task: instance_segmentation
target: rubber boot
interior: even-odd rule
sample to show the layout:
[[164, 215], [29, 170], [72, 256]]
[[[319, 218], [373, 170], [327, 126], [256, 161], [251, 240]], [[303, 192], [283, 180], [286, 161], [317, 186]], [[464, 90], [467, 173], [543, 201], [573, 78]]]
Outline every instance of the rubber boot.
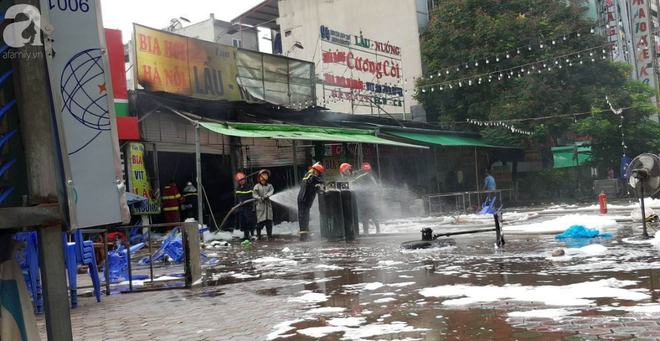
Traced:
[[272, 232], [272, 225], [270, 224], [269, 223], [266, 227], [267, 237], [268, 235], [268, 240], [274, 240], [274, 238]]
[[250, 231], [246, 229], [245, 231], [244, 229], [244, 238], [242, 239], [246, 240], [250, 240]]

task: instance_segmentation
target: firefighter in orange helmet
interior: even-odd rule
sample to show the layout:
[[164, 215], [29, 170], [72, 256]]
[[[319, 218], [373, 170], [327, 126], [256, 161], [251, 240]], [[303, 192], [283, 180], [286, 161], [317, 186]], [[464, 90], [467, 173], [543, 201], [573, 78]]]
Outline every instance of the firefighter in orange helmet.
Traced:
[[348, 163], [344, 163], [342, 164], [341, 164], [339, 169], [342, 177], [350, 177], [354, 176], [353, 166]]
[[[176, 184], [174, 178], [164, 187], [161, 198], [164, 216], [167, 223], [171, 223], [180, 222], [179, 204], [183, 202], [184, 200], [179, 191]], [[172, 229], [174, 227], [169, 227], [168, 229]]]
[[310, 211], [317, 194], [323, 181], [321, 177], [325, 170], [323, 166], [319, 163], [315, 163], [305, 175], [302, 181], [298, 197], [298, 214], [300, 229], [300, 240], [305, 241], [309, 239], [309, 227]]
[[365, 162], [362, 166], [362, 168], [351, 181], [351, 187], [356, 193], [358, 204], [359, 214], [363, 227], [363, 234], [369, 234], [369, 222], [372, 221], [376, 228], [376, 232], [380, 234], [380, 225], [377, 216], [379, 204], [378, 195], [378, 183], [371, 174], [372, 168], [368, 162]]

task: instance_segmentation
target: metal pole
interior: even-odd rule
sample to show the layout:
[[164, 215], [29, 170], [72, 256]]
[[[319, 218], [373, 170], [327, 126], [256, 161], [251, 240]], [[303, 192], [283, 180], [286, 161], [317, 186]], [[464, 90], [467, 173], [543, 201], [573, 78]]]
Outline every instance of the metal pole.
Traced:
[[643, 225], [643, 233], [642, 238], [644, 239], [648, 239], [649, 237], [647, 231], [646, 216], [645, 212], [644, 193], [644, 184], [639, 184], [640, 188], [641, 209], [642, 213]]
[[[195, 126], [196, 130], [196, 161], [197, 179], [197, 183], [199, 191], [202, 191], [202, 181], [201, 148], [201, 127], [198, 122]], [[203, 196], [198, 194], [198, 218], [200, 229], [203, 227]]]
[[52, 226], [41, 226], [38, 230], [38, 239], [44, 302], [44, 307], [46, 322], [47, 336], [48, 340], [73, 340], [69, 304], [69, 296], [67, 290], [66, 268], [64, 262], [64, 249], [62, 246], [62, 226], [59, 224]]
[[479, 181], [478, 162], [478, 154], [476, 146], [475, 148], [475, 176], [476, 180], [477, 194], [478, 204], [481, 203], [480, 195], [479, 191], [480, 191], [479, 185]]
[[[149, 257], [150, 273], [150, 277], [152, 284], [154, 280], [153, 267], [153, 262], [152, 241], [152, 236], [151, 227], [148, 227], [148, 243]], [[149, 216], [149, 223], [151, 226], [151, 216]]]
[[106, 229], [103, 233], [104, 255], [105, 253], [105, 265], [104, 274], [106, 285], [106, 296], [110, 296], [110, 282], [109, 265], [108, 250], [108, 246], [107, 237], [108, 233]]
[[[126, 246], [128, 268], [129, 282], [129, 292], [132, 292], [133, 290], [132, 279], [132, 271], [131, 260], [130, 245], [130, 241], [127, 241]], [[126, 231], [128, 235], [128, 233], [130, 231]]]
[[297, 148], [297, 140], [292, 140], [293, 152], [293, 168], [294, 182], [297, 187], [299, 183], [298, 171], [298, 167]]

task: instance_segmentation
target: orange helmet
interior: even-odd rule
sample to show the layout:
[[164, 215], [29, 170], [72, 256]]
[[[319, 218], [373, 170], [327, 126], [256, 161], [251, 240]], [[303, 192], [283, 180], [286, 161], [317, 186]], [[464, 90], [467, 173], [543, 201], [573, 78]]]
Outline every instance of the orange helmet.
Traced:
[[344, 173], [352, 168], [352, 167], [353, 166], [348, 163], [345, 163], [341, 164], [339, 169], [341, 174], [345, 174]]
[[325, 169], [324, 168], [321, 164], [322, 163], [317, 162], [317, 163], [310, 167], [310, 169], [313, 169], [319, 171], [320, 173], [324, 173]]
[[364, 171], [371, 171], [372, 169], [371, 165], [369, 164], [371, 163], [366, 162], [364, 164], [363, 162], [362, 169]]
[[235, 177], [236, 181], [238, 181], [242, 180], [246, 178], [246, 175], [243, 173], [239, 173], [241, 172], [237, 173]]
[[263, 169], [259, 171], [258, 176], [258, 180], [260, 181], [263, 174], [267, 174], [268, 178], [270, 178], [271, 174], [271, 172], [267, 169]]

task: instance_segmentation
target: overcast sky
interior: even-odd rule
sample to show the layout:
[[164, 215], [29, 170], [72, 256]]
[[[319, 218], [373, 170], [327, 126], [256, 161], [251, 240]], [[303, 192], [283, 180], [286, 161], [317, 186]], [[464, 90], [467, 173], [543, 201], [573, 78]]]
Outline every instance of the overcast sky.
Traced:
[[[216, 19], [229, 21], [262, 1], [259, 0], [144, 0], [101, 0], [103, 14], [104, 28], [122, 29], [124, 42], [129, 41], [132, 30], [132, 24], [136, 23], [155, 28], [161, 29], [169, 26], [171, 18], [185, 17], [193, 23], [208, 19], [211, 13], [215, 14]], [[183, 21], [184, 26], [189, 25]]]

